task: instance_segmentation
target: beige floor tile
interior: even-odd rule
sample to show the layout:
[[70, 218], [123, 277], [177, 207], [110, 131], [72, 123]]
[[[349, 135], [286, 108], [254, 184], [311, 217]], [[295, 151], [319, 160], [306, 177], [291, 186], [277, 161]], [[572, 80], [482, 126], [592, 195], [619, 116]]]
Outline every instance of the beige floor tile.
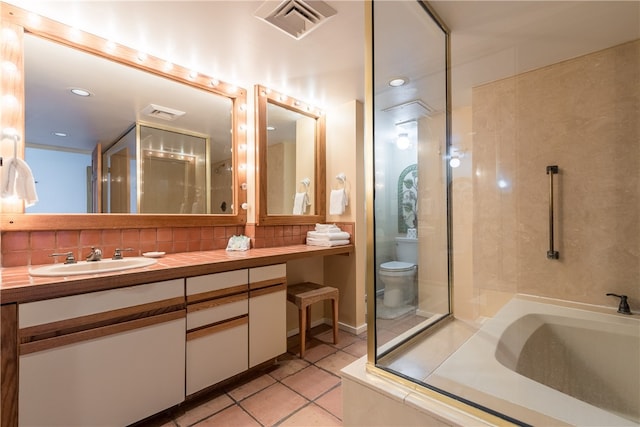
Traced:
[[240, 405], [249, 413], [263, 425], [270, 426], [274, 424], [305, 405], [308, 401], [298, 394], [278, 382], [269, 387], [253, 395], [242, 401]]
[[314, 363], [323, 358], [337, 351], [337, 349], [333, 347], [323, 343], [321, 344], [310, 347], [308, 347], [305, 351], [304, 359], [312, 363]]
[[235, 403], [227, 394], [223, 394], [212, 399], [192, 409], [188, 410], [182, 415], [175, 419], [176, 424], [180, 427], [184, 427], [189, 426], [210, 416]]
[[260, 424], [241, 408], [236, 404], [197, 424], [196, 427], [210, 427], [214, 426], [227, 427], [260, 427]]
[[316, 366], [317, 366], [330, 372], [339, 377], [340, 375], [340, 370], [346, 366], [358, 359], [356, 357], [343, 351], [339, 351], [330, 355], [316, 362]]
[[338, 386], [328, 392], [317, 399], [313, 402], [320, 406], [339, 419], [342, 420], [343, 414], [342, 385], [338, 385]]
[[302, 359], [300, 359], [296, 356], [292, 356], [292, 358], [279, 361], [277, 369], [274, 370], [269, 373], [270, 376], [279, 381], [309, 366], [309, 362]]
[[359, 358], [367, 354], [367, 341], [359, 340], [348, 346], [343, 348], [342, 351], [343, 351], [356, 357]]
[[359, 340], [356, 336], [347, 332], [339, 330], [338, 333], [338, 343], [336, 344], [333, 343], [333, 331], [329, 330], [313, 337], [325, 343], [333, 346], [339, 348], [343, 348], [354, 343]]
[[240, 401], [262, 390], [276, 382], [275, 381], [274, 378], [269, 375], [265, 374], [248, 382], [237, 387], [227, 392], [235, 401]]
[[310, 427], [319, 426], [324, 427], [337, 426], [341, 426], [342, 422], [337, 418], [326, 411], [322, 408], [312, 403], [311, 403], [285, 420], [280, 426], [295, 427]]
[[299, 393], [308, 399], [313, 400], [341, 382], [340, 378], [314, 366], [309, 366], [301, 371], [284, 379], [282, 383]]

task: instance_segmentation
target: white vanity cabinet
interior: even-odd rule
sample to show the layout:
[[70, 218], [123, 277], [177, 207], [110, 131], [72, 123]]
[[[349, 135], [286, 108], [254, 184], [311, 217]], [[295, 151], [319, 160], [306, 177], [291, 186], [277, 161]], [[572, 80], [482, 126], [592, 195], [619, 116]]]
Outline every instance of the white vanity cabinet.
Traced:
[[253, 367], [272, 358], [279, 356], [287, 351], [286, 326], [286, 263], [249, 269], [249, 367]]
[[222, 381], [248, 369], [248, 269], [225, 272], [186, 278], [187, 315], [186, 360], [186, 394], [190, 395]]
[[60, 426], [127, 425], [145, 418], [183, 401], [185, 396], [185, 339], [184, 278], [167, 281], [20, 304], [18, 308], [19, 364], [19, 425]]

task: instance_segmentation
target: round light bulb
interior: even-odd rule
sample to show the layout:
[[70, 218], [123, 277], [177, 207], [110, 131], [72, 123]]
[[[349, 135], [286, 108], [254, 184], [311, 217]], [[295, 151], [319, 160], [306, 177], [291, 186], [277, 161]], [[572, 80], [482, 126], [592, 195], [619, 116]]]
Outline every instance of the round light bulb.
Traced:
[[460, 166], [461, 162], [459, 158], [455, 157], [454, 157], [450, 159], [449, 163], [452, 168], [456, 168]]

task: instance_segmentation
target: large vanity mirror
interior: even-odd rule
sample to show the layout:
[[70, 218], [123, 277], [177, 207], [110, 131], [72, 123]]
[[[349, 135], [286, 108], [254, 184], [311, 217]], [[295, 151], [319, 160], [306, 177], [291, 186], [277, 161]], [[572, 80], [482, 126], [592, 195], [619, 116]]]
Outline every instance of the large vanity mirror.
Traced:
[[[183, 225], [232, 225], [246, 222], [246, 212], [241, 207], [246, 200], [244, 163], [246, 147], [246, 90], [166, 61], [73, 29], [42, 17], [37, 21], [29, 20], [27, 12], [9, 4], [2, 14], [2, 20], [23, 31], [21, 60], [24, 65], [24, 132], [25, 160], [32, 166], [40, 203], [26, 209], [24, 214], [3, 212], [3, 223], [16, 230], [58, 227], [108, 227], [111, 223], [136, 227]], [[75, 88], [86, 91], [77, 95]]]
[[255, 85], [256, 113], [256, 143], [258, 151], [257, 198], [258, 224], [309, 224], [325, 221], [325, 118], [317, 108], [260, 85]]

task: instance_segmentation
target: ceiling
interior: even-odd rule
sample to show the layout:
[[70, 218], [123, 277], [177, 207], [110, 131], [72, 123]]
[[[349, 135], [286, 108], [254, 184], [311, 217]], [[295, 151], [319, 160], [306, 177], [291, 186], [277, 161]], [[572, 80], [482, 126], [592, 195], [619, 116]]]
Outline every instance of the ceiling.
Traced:
[[[337, 13], [311, 32], [297, 40], [254, 16], [264, 1], [77, 1], [9, 0], [8, 2], [102, 37], [117, 42], [251, 90], [254, 84], [261, 84], [326, 109], [355, 99], [364, 101], [364, 1], [327, 0]], [[452, 78], [454, 106], [470, 105], [471, 87], [628, 41], [640, 38], [640, 1], [596, 1], [576, 2], [554, 1], [431, 1], [432, 6], [452, 32]], [[408, 67], [413, 59], [410, 55], [406, 59]]]

